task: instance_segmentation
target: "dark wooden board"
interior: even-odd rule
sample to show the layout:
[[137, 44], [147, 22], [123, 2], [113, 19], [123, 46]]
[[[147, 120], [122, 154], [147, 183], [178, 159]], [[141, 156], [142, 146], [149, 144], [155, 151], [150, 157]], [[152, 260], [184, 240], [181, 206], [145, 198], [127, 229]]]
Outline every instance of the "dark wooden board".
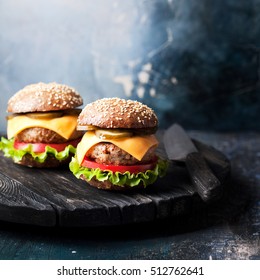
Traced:
[[[199, 201], [198, 194], [195, 192], [186, 170], [184, 166], [171, 165], [165, 177], [158, 180], [154, 185], [150, 186], [143, 190], [132, 190], [125, 192], [99, 190], [90, 186], [85, 182], [74, 177], [67, 167], [56, 169], [34, 169], [14, 164], [9, 158], [5, 158], [1, 153], [0, 158], [0, 220], [18, 223], [45, 226], [85, 227], [92, 226], [117, 225], [152, 221], [186, 214], [192, 210], [194, 204], [194, 200]], [[194, 140], [195, 145], [204, 156], [212, 161], [210, 166], [220, 180], [224, 183], [230, 172], [230, 165], [225, 156], [215, 149], [198, 141]], [[164, 153], [162, 145], [160, 145], [159, 152]], [[158, 137], [162, 136], [162, 132], [160, 132]]]

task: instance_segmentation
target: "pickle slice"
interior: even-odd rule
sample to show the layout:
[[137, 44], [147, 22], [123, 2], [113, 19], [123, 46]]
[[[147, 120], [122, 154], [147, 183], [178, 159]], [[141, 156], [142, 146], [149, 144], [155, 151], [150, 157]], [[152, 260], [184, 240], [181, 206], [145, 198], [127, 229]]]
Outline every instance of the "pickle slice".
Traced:
[[130, 137], [134, 134], [132, 132], [118, 129], [99, 129], [95, 131], [95, 134], [98, 138], [103, 139], [116, 139], [121, 138]]
[[26, 116], [30, 118], [37, 119], [49, 119], [61, 117], [63, 114], [63, 112], [62, 111], [58, 111], [56, 112], [39, 112], [27, 113]]
[[99, 128], [97, 126], [91, 125], [78, 125], [77, 128], [77, 130], [82, 131], [96, 130]]

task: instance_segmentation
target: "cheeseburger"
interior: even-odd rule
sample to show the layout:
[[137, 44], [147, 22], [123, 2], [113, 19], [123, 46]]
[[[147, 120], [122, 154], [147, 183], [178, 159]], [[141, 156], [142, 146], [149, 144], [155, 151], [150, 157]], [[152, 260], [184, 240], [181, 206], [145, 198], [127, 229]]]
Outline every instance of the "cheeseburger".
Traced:
[[147, 106], [137, 101], [114, 98], [103, 98], [89, 104], [83, 109], [78, 118], [78, 124], [77, 129], [86, 131], [80, 143], [78, 144], [76, 154], [70, 163], [70, 169], [76, 177], [86, 181], [91, 185], [100, 189], [119, 190], [128, 189], [134, 187], [145, 187], [154, 182], [160, 176], [164, 175], [167, 167], [166, 162], [159, 158], [155, 153], [158, 143], [155, 134], [158, 127], [158, 120], [153, 110]]
[[38, 83], [29, 85], [19, 91], [9, 99], [7, 110], [10, 114], [7, 117], [7, 139], [3, 138], [0, 143], [0, 148], [6, 157], [11, 157], [15, 163], [31, 167], [57, 167], [64, 163], [69, 163], [72, 155], [75, 154], [76, 147], [81, 138], [83, 133], [76, 130], [78, 116], [81, 110], [75, 108], [83, 104], [81, 96], [72, 88], [66, 85], [54, 83]]

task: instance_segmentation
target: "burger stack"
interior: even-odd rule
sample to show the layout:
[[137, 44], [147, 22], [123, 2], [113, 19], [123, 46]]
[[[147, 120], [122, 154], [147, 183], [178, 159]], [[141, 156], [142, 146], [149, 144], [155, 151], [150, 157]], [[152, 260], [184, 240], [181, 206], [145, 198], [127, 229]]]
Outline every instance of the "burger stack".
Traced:
[[12, 158], [15, 163], [31, 167], [44, 168], [54, 168], [68, 163], [71, 171], [76, 177], [85, 181], [89, 184], [100, 189], [113, 190], [123, 190], [138, 187], [144, 187], [155, 182], [160, 177], [166, 173], [167, 163], [156, 155], [156, 150], [158, 143], [155, 134], [158, 128], [158, 118], [152, 109], [137, 101], [114, 98], [104, 98], [88, 104], [82, 111], [77, 108], [83, 104], [81, 96], [72, 87], [55, 83], [39, 83], [26, 86], [9, 99], [7, 110], [9, 114], [7, 118], [7, 139], [3, 137], [0, 142], [0, 148], [6, 157]]
[[11, 157], [15, 163], [31, 167], [44, 168], [51, 168], [59, 166], [69, 162], [73, 154], [75, 154], [76, 147], [82, 136], [82, 132], [76, 131], [77, 123], [77, 118], [81, 110], [75, 108], [83, 104], [82, 97], [72, 88], [66, 85], [54, 83], [39, 83], [26, 86], [9, 99], [7, 110], [9, 114], [7, 117], [7, 139], [2, 138], [0, 145], [1, 149], [7, 157]]

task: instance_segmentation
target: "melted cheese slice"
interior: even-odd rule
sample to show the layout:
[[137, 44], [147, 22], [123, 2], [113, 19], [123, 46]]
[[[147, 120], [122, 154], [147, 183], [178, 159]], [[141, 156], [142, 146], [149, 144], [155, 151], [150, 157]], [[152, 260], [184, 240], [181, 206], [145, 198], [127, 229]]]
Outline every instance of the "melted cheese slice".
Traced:
[[84, 135], [81, 141], [77, 147], [76, 156], [79, 163], [81, 164], [86, 154], [89, 150], [93, 146], [101, 142], [106, 142], [114, 144], [134, 157], [140, 161], [146, 153], [151, 147], [158, 146], [158, 141], [154, 135], [135, 136], [127, 138], [112, 139], [106, 140], [98, 138], [93, 131], [87, 131]]
[[21, 116], [16, 116], [8, 120], [7, 125], [7, 136], [9, 139], [13, 137], [25, 129], [35, 127], [39, 127], [48, 129], [53, 131], [57, 133], [66, 139], [69, 139], [72, 134], [73, 133], [77, 126], [77, 116], [75, 115], [66, 115], [58, 118], [48, 119], [37, 119], [31, 118], [25, 115], [19, 115]]

